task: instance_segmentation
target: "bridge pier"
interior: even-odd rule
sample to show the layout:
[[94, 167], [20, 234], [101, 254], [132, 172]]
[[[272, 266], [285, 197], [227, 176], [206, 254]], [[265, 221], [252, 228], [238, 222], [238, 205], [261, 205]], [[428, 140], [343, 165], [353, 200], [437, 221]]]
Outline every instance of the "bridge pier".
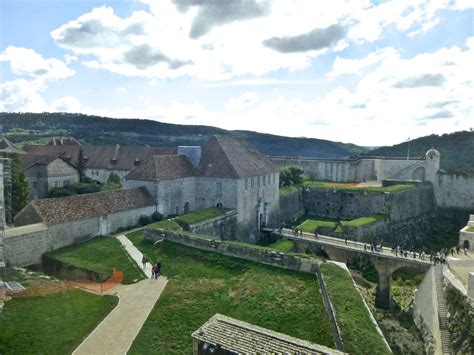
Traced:
[[377, 270], [378, 276], [378, 281], [376, 289], [375, 302], [376, 307], [384, 309], [387, 309], [391, 307], [391, 283], [393, 270], [385, 263], [377, 262], [374, 264]]

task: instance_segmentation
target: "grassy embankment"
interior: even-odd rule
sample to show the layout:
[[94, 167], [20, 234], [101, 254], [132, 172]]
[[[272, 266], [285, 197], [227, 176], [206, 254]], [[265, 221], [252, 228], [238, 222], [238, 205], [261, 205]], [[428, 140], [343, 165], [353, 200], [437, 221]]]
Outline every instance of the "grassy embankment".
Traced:
[[467, 228], [467, 232], [473, 232], [474, 234], [474, 226], [471, 226]]
[[402, 184], [385, 187], [379, 186], [357, 186], [356, 183], [342, 183], [323, 181], [312, 180], [308, 180], [303, 182], [303, 183], [280, 188], [280, 196], [284, 196], [290, 193], [302, 188], [317, 189], [334, 189], [340, 191], [356, 191], [370, 193], [376, 193], [395, 192], [407, 190], [414, 188], [416, 186], [413, 184]]
[[62, 248], [49, 253], [49, 256], [64, 263], [80, 268], [92, 271], [107, 276], [112, 276], [113, 268], [124, 273], [123, 284], [130, 284], [143, 279], [143, 274], [139, 267], [132, 261], [117, 239], [110, 237], [97, 237], [83, 244]]
[[327, 287], [328, 293], [335, 310], [338, 324], [340, 328], [345, 351], [352, 354], [390, 354], [382, 338], [377, 331], [373, 323], [360, 295], [353, 286], [351, 277], [346, 271], [334, 264], [325, 263], [321, 265], [321, 271]]
[[[319, 227], [336, 228], [337, 220], [307, 215], [300, 218], [296, 223], [300, 223], [296, 226], [304, 231], [304, 232], [313, 233], [315, 229]], [[348, 221], [341, 221], [342, 226], [353, 227], [361, 227], [371, 223], [385, 219], [387, 215], [381, 214], [375, 214], [369, 216], [363, 217]]]
[[[143, 232], [137, 231], [127, 235], [134, 244], [152, 260], [160, 259], [162, 266], [162, 273], [170, 279], [167, 286], [131, 347], [130, 354], [140, 354], [148, 352], [161, 353], [190, 353], [192, 349], [191, 333], [197, 329], [216, 313], [224, 314], [244, 321], [334, 348], [329, 325], [319, 292], [319, 287], [314, 275], [304, 274], [191, 248], [167, 241], [163, 241], [155, 246], [143, 239]], [[284, 248], [288, 247], [287, 243], [279, 242], [278, 247]]]
[[100, 296], [80, 290], [73, 290], [41, 296], [27, 297], [16, 297], [6, 303], [3, 311], [0, 315], [0, 353], [5, 354], [70, 354], [110, 311], [116, 306], [118, 299], [113, 296]]

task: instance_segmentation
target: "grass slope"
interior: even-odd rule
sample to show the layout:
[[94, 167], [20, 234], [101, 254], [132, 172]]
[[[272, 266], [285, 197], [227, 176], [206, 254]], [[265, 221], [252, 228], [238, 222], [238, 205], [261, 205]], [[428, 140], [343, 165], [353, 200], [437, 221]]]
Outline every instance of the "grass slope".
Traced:
[[157, 353], [192, 353], [192, 340], [190, 335], [216, 313], [219, 313], [293, 336], [328, 346], [334, 347], [329, 325], [321, 298], [317, 281], [313, 275], [294, 272], [200, 250], [165, 241], [154, 247], [143, 239], [143, 233], [139, 231], [128, 235], [132, 242], [152, 260], [160, 259], [162, 263], [162, 272], [170, 279], [167, 286], [131, 347], [130, 354]]
[[96, 326], [117, 304], [118, 300], [115, 296], [99, 296], [85, 291], [73, 290], [74, 291], [62, 292], [44, 296], [30, 297], [18, 297], [6, 302], [4, 310], [0, 315], [0, 354], [70, 354]]
[[346, 271], [334, 264], [325, 263], [321, 265], [321, 271], [326, 284], [329, 296], [335, 309], [337, 321], [340, 328], [345, 351], [352, 354], [390, 354], [383, 340], [376, 330], [375, 326], [372, 322], [370, 316], [363, 303], [361, 296], [353, 286], [351, 277]]
[[117, 239], [110, 237], [97, 237], [92, 240], [82, 244], [63, 248], [57, 250], [49, 253], [50, 256], [62, 262], [81, 268], [96, 272], [107, 276], [111, 276], [114, 268], [118, 271], [122, 271], [124, 274], [123, 284], [130, 284], [144, 278], [141, 271], [138, 267], [129, 257]]
[[162, 221], [156, 222], [148, 225], [147, 227], [152, 228], [161, 229], [169, 231], [178, 231], [182, 230], [181, 226], [176, 223], [175, 221], [171, 220], [164, 220]]
[[176, 223], [182, 226], [187, 226], [205, 221], [225, 214], [225, 210], [217, 208], [204, 208], [206, 209], [201, 209], [175, 218]]

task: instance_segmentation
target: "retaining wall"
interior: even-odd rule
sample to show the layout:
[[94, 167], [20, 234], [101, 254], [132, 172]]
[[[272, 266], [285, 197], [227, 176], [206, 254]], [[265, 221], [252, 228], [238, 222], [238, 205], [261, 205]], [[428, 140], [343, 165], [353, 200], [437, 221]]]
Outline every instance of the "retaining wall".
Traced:
[[218, 240], [210, 238], [200, 237], [181, 233], [155, 229], [145, 228], [144, 235], [145, 239], [153, 242], [164, 239], [199, 249], [209, 251], [217, 252], [226, 255], [253, 261], [269, 265], [276, 266], [292, 270], [314, 274], [319, 266], [319, 261], [315, 259], [308, 259], [275, 251], [267, 250], [250, 245], [240, 244]]
[[437, 205], [444, 208], [457, 208], [470, 210], [474, 213], [474, 175], [470, 175], [461, 173], [457, 174], [452, 174], [437, 172], [434, 184], [434, 188]]
[[42, 254], [52, 250], [50, 236], [48, 228], [45, 224], [39, 223], [30, 225], [8, 229], [4, 239], [4, 246], [5, 262], [13, 266], [26, 266], [40, 263]]
[[294, 221], [305, 213], [305, 208], [303, 202], [303, 193], [302, 189], [298, 189], [298, 190], [279, 197], [279, 212], [280, 216], [279, 220], [285, 222]]
[[224, 215], [213, 218], [199, 223], [190, 225], [189, 230], [191, 233], [207, 235], [220, 239], [225, 240], [233, 239], [236, 234], [238, 221], [237, 218], [237, 211], [230, 211]]

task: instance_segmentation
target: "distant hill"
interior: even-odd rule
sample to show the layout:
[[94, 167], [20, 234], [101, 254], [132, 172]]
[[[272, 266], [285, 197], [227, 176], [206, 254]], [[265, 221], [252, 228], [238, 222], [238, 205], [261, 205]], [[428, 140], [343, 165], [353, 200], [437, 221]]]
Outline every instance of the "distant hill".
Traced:
[[[441, 168], [447, 171], [454, 172], [474, 172], [474, 131], [461, 131], [450, 134], [432, 135], [423, 137], [410, 141], [410, 156], [415, 157], [424, 155], [432, 146], [439, 151], [441, 155]], [[365, 155], [372, 155], [394, 157], [394, 156], [401, 157], [407, 156], [408, 141], [392, 146], [379, 147], [364, 154]]]
[[170, 147], [180, 145], [197, 145], [206, 142], [209, 137], [216, 134], [242, 137], [246, 139], [264, 154], [278, 156], [300, 156], [326, 158], [340, 158], [357, 155], [365, 152], [369, 149], [355, 145], [310, 138], [293, 138], [260, 133], [249, 131], [230, 131], [210, 126], [182, 125], [163, 123], [150, 120], [128, 119], [117, 119], [79, 114], [61, 113], [0, 113], [0, 122], [3, 126], [4, 133], [10, 140], [16, 143], [45, 143], [53, 136], [71, 136], [87, 144], [102, 145], [113, 145], [117, 144], [134, 146], [143, 145], [162, 147]]

